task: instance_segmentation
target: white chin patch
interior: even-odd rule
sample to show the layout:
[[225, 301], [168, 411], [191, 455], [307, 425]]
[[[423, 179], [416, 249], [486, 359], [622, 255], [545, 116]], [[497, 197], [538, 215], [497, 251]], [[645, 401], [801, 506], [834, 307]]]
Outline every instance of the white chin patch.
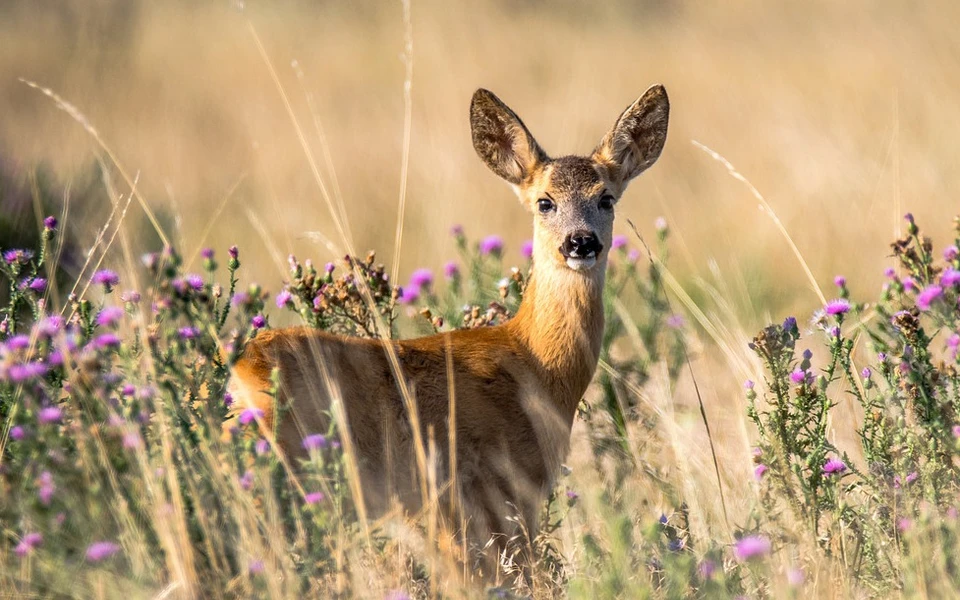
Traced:
[[595, 265], [597, 261], [596, 257], [579, 258], [577, 257], [570, 257], [566, 259], [566, 263], [572, 270], [581, 271], [587, 270]]

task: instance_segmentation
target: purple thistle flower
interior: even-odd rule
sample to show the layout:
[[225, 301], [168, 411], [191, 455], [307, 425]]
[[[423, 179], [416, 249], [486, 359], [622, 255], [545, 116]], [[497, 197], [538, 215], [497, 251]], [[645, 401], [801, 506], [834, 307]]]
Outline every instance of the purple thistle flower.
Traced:
[[256, 407], [252, 407], [244, 410], [239, 417], [239, 422], [243, 425], [248, 425], [253, 422], [264, 417], [264, 411]]
[[107, 306], [99, 313], [96, 319], [96, 323], [100, 326], [111, 327], [118, 323], [122, 318], [124, 314], [124, 310], [122, 308], [115, 306]]
[[327, 439], [323, 434], [312, 434], [305, 437], [302, 442], [303, 448], [309, 451], [318, 450], [326, 448], [328, 444]]
[[805, 576], [802, 569], [796, 567], [792, 567], [787, 570], [786, 577], [789, 585], [793, 587], [799, 587], [803, 585], [805, 581]]
[[45, 292], [47, 285], [47, 280], [43, 278], [33, 278], [28, 285], [29, 289], [39, 294]]
[[208, 247], [201, 250], [201, 257], [207, 260], [213, 259], [214, 255], [214, 250]]
[[763, 476], [768, 469], [767, 465], [762, 464], [758, 464], [754, 469], [754, 478], [758, 481], [762, 480]]
[[401, 304], [412, 304], [418, 301], [420, 296], [420, 292], [419, 289], [413, 286], [407, 286], [400, 289], [402, 290], [398, 300]]
[[269, 441], [263, 438], [261, 438], [256, 441], [254, 448], [257, 455], [264, 455], [268, 453], [270, 449], [270, 445]]
[[533, 255], [534, 248], [534, 244], [532, 240], [525, 240], [521, 245], [520, 251], [523, 257], [527, 259], [531, 259]]
[[632, 249], [627, 253], [627, 258], [629, 262], [635, 262], [639, 259], [641, 255], [639, 249]]
[[60, 423], [62, 416], [62, 412], [59, 407], [45, 407], [38, 412], [38, 422], [44, 425]]
[[573, 490], [567, 490], [566, 492], [566, 496], [569, 501], [576, 501], [579, 497], [578, 493]]
[[325, 496], [323, 492], [315, 492], [309, 493], [304, 496], [305, 503], [311, 505], [317, 504], [325, 500]]
[[863, 379], [869, 379], [872, 375], [872, 371], [869, 367], [865, 367], [861, 372], [861, 375]]
[[43, 221], [45, 230], [52, 231], [57, 228], [58, 222], [57, 218], [53, 216], [47, 216]]
[[102, 541], [98, 542], [95, 542], [89, 546], [86, 551], [86, 560], [89, 562], [100, 562], [111, 557], [120, 551], [120, 546], [112, 542], [106, 541]]
[[48, 471], [44, 471], [39, 475], [38, 496], [43, 505], [49, 505], [51, 502], [56, 491], [56, 486], [53, 480], [52, 474]]
[[627, 236], [621, 235], [617, 235], [612, 238], [611, 250], [614, 250], [626, 248], [628, 241]]
[[846, 279], [845, 277], [841, 275], [837, 275], [834, 279], [834, 283], [837, 287], [842, 288], [846, 285]]
[[941, 276], [940, 281], [940, 285], [944, 287], [953, 287], [960, 284], [960, 271], [949, 267]]
[[140, 302], [141, 298], [140, 293], [134, 290], [130, 290], [121, 294], [121, 300], [132, 304], [136, 304]]
[[46, 364], [37, 362], [30, 362], [22, 364], [16, 364], [9, 367], [7, 374], [10, 381], [16, 384], [25, 383], [42, 377], [48, 372], [48, 367]]
[[682, 315], [677, 314], [673, 314], [666, 319], [666, 325], [673, 329], [681, 329], [684, 325], [684, 319]]
[[9, 264], [22, 264], [27, 262], [33, 258], [34, 254], [31, 250], [23, 249], [12, 249], [3, 252], [3, 260]]
[[121, 342], [120, 338], [116, 334], [108, 332], [100, 335], [95, 338], [93, 342], [94, 347], [98, 349], [102, 349], [115, 348], [120, 346]]
[[284, 289], [279, 292], [276, 296], [275, 300], [278, 308], [282, 308], [292, 301], [292, 294], [288, 290]]
[[185, 278], [186, 283], [193, 291], [198, 292], [203, 290], [204, 286], [204, 281], [201, 275], [197, 274], [188, 274]]
[[791, 381], [796, 384], [800, 384], [807, 380], [807, 372], [798, 368], [793, 371], [790, 375]]
[[243, 490], [248, 491], [253, 488], [254, 480], [254, 476], [253, 471], [247, 470], [238, 480], [240, 486]]
[[849, 311], [851, 307], [849, 302], [845, 299], [835, 299], [827, 303], [825, 307], [825, 312], [830, 315], [836, 315], [843, 314]]
[[178, 337], [182, 340], [191, 340], [196, 338], [201, 334], [198, 328], [192, 326], [182, 327], [183, 328], [178, 329]]
[[499, 257], [500, 254], [503, 248], [503, 239], [498, 235], [493, 234], [488, 236], [482, 240], [479, 245], [479, 250], [481, 255], [491, 255]]
[[716, 564], [713, 560], [706, 559], [698, 565], [698, 569], [699, 575], [705, 580], [711, 579], [716, 570]]
[[103, 286], [108, 291], [118, 284], [120, 280], [116, 272], [108, 269], [105, 269], [95, 272], [92, 278], [92, 282]]
[[225, 406], [229, 407], [233, 404], [234, 400], [232, 396], [229, 392], [225, 392], [224, 395], [223, 401]]
[[905, 517], [902, 517], [897, 520], [897, 529], [902, 533], [904, 533], [912, 528], [913, 523], [910, 519]]
[[747, 535], [738, 540], [734, 545], [734, 553], [737, 559], [741, 561], [749, 561], [760, 558], [770, 553], [771, 549], [771, 542], [767, 537], [760, 535]]
[[453, 279], [459, 276], [459, 267], [455, 262], [451, 261], [444, 264], [444, 275], [446, 279]]
[[668, 223], [666, 219], [662, 216], [656, 218], [654, 224], [656, 230], [660, 233], [665, 232], [668, 228]]
[[934, 301], [942, 296], [943, 292], [943, 288], [937, 285], [932, 285], [927, 287], [918, 294], [916, 301], [917, 307], [924, 311], [929, 310], [931, 305]]
[[429, 288], [433, 282], [433, 273], [428, 269], [423, 268], [415, 270], [411, 275], [410, 280], [411, 286], [415, 286], [419, 288]]
[[744, 388], [748, 390], [753, 390], [755, 386], [755, 385], [754, 381], [750, 380], [746, 380], [744, 384]]
[[783, 321], [782, 328], [788, 332], [792, 331], [797, 328], [797, 322], [795, 317], [789, 316]]
[[327, 274], [332, 274], [335, 269], [336, 268], [334, 263], [332, 262], [327, 262], [324, 269]]
[[843, 461], [837, 458], [831, 458], [824, 463], [822, 470], [823, 474], [830, 476], [842, 474], [847, 468], [847, 467]]
[[896, 274], [895, 270], [891, 267], [887, 267], [884, 271], [884, 275], [889, 279], [893, 279], [896, 275]]
[[235, 260], [238, 259], [239, 253], [238, 247], [235, 245], [233, 245], [228, 248], [228, 254], [230, 258]]
[[24, 334], [19, 334], [11, 337], [6, 344], [7, 349], [14, 352], [24, 350], [30, 347], [30, 337]]
[[24, 428], [20, 426], [13, 426], [9, 431], [9, 438], [15, 441], [19, 441], [23, 439], [26, 435]]
[[955, 438], [960, 438], [960, 425], [954, 425], [952, 429], [952, 433]]
[[263, 315], [257, 314], [252, 317], [251, 322], [251, 326], [255, 329], [262, 329], [266, 324], [266, 320]]
[[255, 560], [251, 561], [248, 567], [248, 570], [251, 575], [258, 575], [264, 572], [265, 566], [262, 560]]
[[122, 447], [128, 450], [134, 450], [143, 447], [143, 441], [139, 433], [139, 432], [131, 430], [124, 433], [122, 440]]
[[464, 236], [464, 230], [462, 225], [457, 224], [452, 226], [450, 232], [453, 237], [458, 238]]
[[960, 254], [960, 250], [957, 246], [953, 245], [944, 249], [943, 253], [943, 257], [945, 261], [950, 262], [954, 261]]
[[60, 331], [64, 324], [64, 318], [58, 315], [52, 315], [47, 317], [46, 317], [39, 322], [37, 326], [37, 331], [42, 335], [46, 337], [53, 337], [56, 333]]
[[238, 292], [234, 294], [231, 300], [231, 304], [235, 307], [243, 306], [249, 302], [250, 298], [249, 294], [245, 292]]

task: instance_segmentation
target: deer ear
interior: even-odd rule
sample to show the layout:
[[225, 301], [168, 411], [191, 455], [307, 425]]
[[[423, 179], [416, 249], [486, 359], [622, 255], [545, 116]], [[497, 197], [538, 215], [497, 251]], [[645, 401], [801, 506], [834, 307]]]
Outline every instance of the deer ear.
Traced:
[[651, 166], [659, 158], [666, 140], [669, 112], [669, 101], [665, 88], [659, 84], [651, 87], [621, 114], [613, 127], [604, 137], [594, 152], [594, 158], [599, 162], [608, 166], [614, 179], [620, 183], [624, 183], [635, 177]]
[[511, 184], [518, 185], [530, 176], [538, 165], [546, 161], [547, 157], [523, 123], [515, 113], [490, 91], [483, 89], [478, 89], [473, 96], [470, 109], [470, 116], [473, 144], [479, 156], [493, 172]]

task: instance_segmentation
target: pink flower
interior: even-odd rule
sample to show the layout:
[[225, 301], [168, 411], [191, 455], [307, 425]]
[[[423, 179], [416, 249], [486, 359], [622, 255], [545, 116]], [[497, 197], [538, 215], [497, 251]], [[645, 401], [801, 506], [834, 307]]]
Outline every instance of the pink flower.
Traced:
[[831, 458], [822, 466], [822, 472], [826, 475], [838, 475], [843, 473], [848, 468], [843, 461], [837, 458]]
[[937, 285], [930, 285], [918, 294], [916, 301], [917, 307], [924, 311], [929, 310], [932, 303], [937, 299], [943, 295], [943, 288]]
[[530, 259], [533, 255], [534, 245], [532, 240], [527, 240], [522, 243], [521, 248], [521, 253], [525, 258]]
[[451, 261], [444, 264], [444, 275], [446, 279], [453, 279], [459, 275], [459, 267], [455, 262]]
[[757, 481], [760, 481], [765, 473], [768, 469], [767, 465], [762, 464], [758, 464], [754, 470], [754, 476]]
[[432, 285], [434, 278], [433, 274], [429, 269], [421, 268], [416, 270], [411, 274], [410, 281], [411, 286], [415, 286], [420, 289], [427, 288]]
[[835, 299], [827, 303], [825, 307], [825, 312], [830, 315], [836, 315], [843, 314], [849, 311], [851, 307], [849, 302], [845, 299]]
[[106, 541], [92, 543], [86, 550], [86, 559], [90, 562], [100, 562], [110, 557], [119, 552], [120, 546], [112, 542]]
[[626, 236], [622, 235], [618, 235], [613, 237], [611, 247], [612, 251], [626, 247], [628, 240]]
[[317, 504], [322, 502], [325, 498], [324, 492], [315, 492], [309, 493], [304, 496], [305, 503], [311, 505]]
[[248, 425], [253, 422], [264, 417], [264, 411], [256, 407], [252, 407], [244, 410], [239, 417], [239, 422], [243, 425]]
[[771, 543], [769, 539], [761, 535], [746, 535], [734, 544], [734, 553], [737, 559], [741, 561], [749, 561], [760, 558], [770, 553], [771, 549]]
[[490, 255], [499, 256], [503, 248], [503, 239], [498, 235], [493, 234], [480, 241], [479, 250], [482, 255]]

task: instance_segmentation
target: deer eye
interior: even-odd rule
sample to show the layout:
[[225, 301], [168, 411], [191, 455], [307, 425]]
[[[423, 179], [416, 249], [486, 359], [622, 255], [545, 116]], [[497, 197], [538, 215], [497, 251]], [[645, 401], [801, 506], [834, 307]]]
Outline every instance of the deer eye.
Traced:
[[537, 201], [538, 211], [543, 214], [547, 213], [555, 209], [555, 205], [553, 201], [546, 198], [542, 198]]
[[604, 194], [600, 199], [598, 205], [600, 209], [605, 210], [612, 210], [614, 203], [614, 197], [609, 194]]

